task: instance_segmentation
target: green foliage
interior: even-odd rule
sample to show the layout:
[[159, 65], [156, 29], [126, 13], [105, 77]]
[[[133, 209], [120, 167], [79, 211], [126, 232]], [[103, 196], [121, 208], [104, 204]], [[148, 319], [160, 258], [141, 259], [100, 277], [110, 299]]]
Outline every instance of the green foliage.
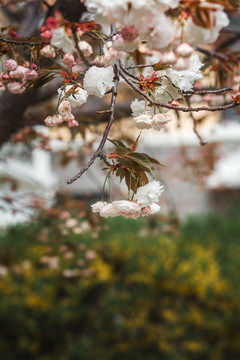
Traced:
[[120, 177], [120, 182], [124, 179], [129, 191], [132, 190], [134, 194], [140, 186], [146, 185], [149, 181], [147, 177], [147, 174], [153, 178], [152, 172], [156, 170], [152, 164], [163, 166], [159, 161], [151, 157], [144, 153], [139, 153], [135, 151], [138, 145], [139, 135], [137, 139], [131, 148], [126, 147], [121, 141], [117, 140], [112, 140], [108, 139], [115, 147], [115, 151], [107, 156], [107, 157], [113, 161], [113, 165], [109, 164], [110, 172], [116, 172], [116, 176]]
[[202, 219], [194, 218], [182, 225], [179, 234], [170, 236], [160, 234], [153, 236], [139, 236], [139, 222], [117, 218], [109, 220], [109, 229], [101, 232], [98, 239], [93, 239], [90, 234], [79, 235], [73, 234], [63, 237], [54, 224], [48, 223], [48, 227], [40, 222], [34, 224], [17, 226], [0, 235], [0, 264], [8, 269], [8, 274], [0, 278], [0, 318], [1, 324], [0, 347], [1, 358], [5, 360], [121, 360], [230, 360], [240, 360], [240, 294], [239, 285], [240, 255], [240, 218], [236, 215], [229, 220], [215, 215]]

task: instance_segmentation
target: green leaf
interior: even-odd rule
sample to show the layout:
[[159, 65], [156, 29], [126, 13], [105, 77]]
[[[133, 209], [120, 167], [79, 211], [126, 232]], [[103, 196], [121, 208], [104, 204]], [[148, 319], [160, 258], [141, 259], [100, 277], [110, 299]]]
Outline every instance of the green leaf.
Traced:
[[62, 68], [57, 64], [53, 65], [46, 66], [41, 68], [42, 71], [46, 70], [48, 71], [57, 70], [62, 71]]
[[41, 87], [52, 80], [54, 78], [55, 74], [49, 73], [46, 74], [41, 76], [36, 79], [33, 80], [26, 83], [26, 89], [36, 89]]
[[120, 177], [120, 183], [126, 175], [127, 171], [127, 170], [123, 168], [119, 168], [116, 173], [116, 176]]
[[138, 153], [131, 153], [126, 156], [127, 158], [136, 162], [142, 166], [147, 168], [150, 172], [155, 170], [150, 161], [144, 154]]
[[154, 68], [153, 66], [154, 71], [158, 71], [165, 70], [169, 68], [170, 68], [170, 66], [162, 63], [161, 62], [154, 64]]
[[151, 163], [165, 167], [166, 167], [166, 166], [162, 164], [156, 159], [155, 159], [144, 153], [141, 153], [144, 155], [148, 158]]
[[131, 147], [131, 149], [134, 153], [137, 148], [138, 144], [138, 143], [140, 136], [141, 133], [140, 133], [137, 138], [136, 140]]
[[116, 156], [117, 161], [118, 159], [118, 163], [119, 163], [124, 167], [129, 168], [133, 167], [134, 163], [133, 165], [133, 162], [128, 159]]
[[[114, 147], [120, 147], [128, 149], [122, 142], [118, 140], [114, 140], [108, 139], [108, 141], [109, 141], [114, 145], [116, 146]], [[130, 148], [129, 150], [131, 151]]]

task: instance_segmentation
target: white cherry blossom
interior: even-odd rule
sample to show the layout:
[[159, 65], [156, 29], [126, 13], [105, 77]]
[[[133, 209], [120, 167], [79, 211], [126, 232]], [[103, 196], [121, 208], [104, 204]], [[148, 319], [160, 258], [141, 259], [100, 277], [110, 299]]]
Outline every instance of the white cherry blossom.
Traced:
[[193, 54], [189, 59], [189, 68], [185, 70], [177, 71], [179, 70], [169, 69], [167, 71], [167, 76], [171, 79], [172, 83], [183, 91], [188, 91], [192, 90], [193, 85], [195, 81], [203, 77], [200, 70], [203, 65], [200, 60], [198, 54]]
[[[79, 86], [76, 89], [74, 85], [67, 85], [65, 88], [65, 92], [63, 88], [58, 89], [58, 93], [60, 97], [64, 97], [63, 96], [65, 93], [67, 97], [67, 99], [73, 108], [80, 106], [82, 106], [87, 100], [88, 95], [87, 91], [86, 91]], [[73, 90], [73, 94], [72, 92]]]
[[151, 117], [147, 114], [141, 114], [143, 115], [138, 115], [140, 116], [134, 118], [135, 124], [135, 126], [139, 129], [150, 129], [152, 126], [152, 121]]
[[105, 68], [103, 67], [91, 66], [87, 71], [84, 78], [84, 88], [87, 92], [90, 95], [94, 95], [99, 97], [103, 97], [108, 89], [114, 85], [113, 81], [114, 73], [112, 66], [109, 66]]
[[179, 56], [186, 57], [190, 57], [188, 56], [192, 55], [193, 51], [194, 51], [193, 47], [189, 44], [185, 42], [186, 43], [182, 43], [176, 48], [176, 52]]
[[54, 59], [56, 56], [56, 52], [53, 46], [49, 45], [47, 45], [43, 47], [40, 51], [41, 55], [48, 58]]
[[51, 40], [51, 45], [63, 50], [65, 52], [69, 54], [71, 54], [75, 48], [74, 43], [66, 33], [65, 29], [63, 26], [52, 30], [53, 36]]
[[132, 115], [133, 117], [137, 117], [143, 114], [153, 115], [154, 113], [154, 108], [150, 106], [147, 105], [145, 100], [141, 100], [135, 99], [131, 104], [130, 106], [132, 111]]
[[5, 70], [8, 70], [13, 71], [17, 69], [18, 63], [13, 59], [9, 59], [4, 62], [4, 66]]
[[113, 201], [113, 205], [116, 210], [122, 213], [140, 213], [141, 211], [141, 207], [136, 202], [132, 201], [125, 200], [121, 200], [119, 201]]
[[163, 191], [163, 187], [160, 183], [159, 181], [152, 181], [147, 184], [143, 186], [139, 187], [135, 195], [134, 196], [134, 200], [135, 200], [142, 206], [140, 207], [145, 207], [157, 202], [158, 202], [159, 198], [159, 197]]
[[195, 45], [212, 43], [217, 40], [220, 30], [225, 27], [229, 25], [229, 20], [227, 15], [224, 11], [220, 10], [218, 10], [213, 13], [214, 18], [214, 22], [215, 24], [213, 28], [209, 29], [198, 26], [194, 24], [191, 18], [191, 17], [188, 19], [184, 28], [184, 32], [187, 43], [188, 42]]
[[88, 42], [84, 41], [80, 41], [79, 43], [78, 41], [78, 46], [81, 51], [82, 51], [84, 56], [87, 57], [89, 57], [93, 52], [93, 50], [91, 46]]
[[97, 201], [97, 202], [91, 205], [92, 209], [92, 212], [97, 213], [101, 212], [100, 211], [104, 206], [105, 205], [108, 203], [104, 201]]

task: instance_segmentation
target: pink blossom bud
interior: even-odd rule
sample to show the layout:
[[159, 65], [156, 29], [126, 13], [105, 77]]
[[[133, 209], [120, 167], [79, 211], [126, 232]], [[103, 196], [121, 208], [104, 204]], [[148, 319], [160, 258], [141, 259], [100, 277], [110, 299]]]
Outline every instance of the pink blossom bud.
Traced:
[[75, 118], [73, 114], [71, 113], [65, 113], [63, 116], [63, 121], [69, 121], [67, 122], [75, 120]]
[[56, 115], [50, 116], [47, 117], [44, 121], [47, 126], [52, 127], [53, 127], [63, 122], [63, 119], [61, 115], [57, 114]]
[[50, 45], [47, 45], [43, 47], [40, 52], [42, 56], [49, 58], [53, 58], [52, 59], [56, 57], [56, 53], [54, 48]]
[[179, 71], [184, 70], [185, 70], [189, 67], [189, 63], [188, 59], [181, 57], [179, 57], [173, 67], [174, 67], [174, 69]]
[[177, 47], [176, 52], [179, 56], [185, 57], [189, 57], [193, 52], [194, 51], [193, 47], [189, 44], [185, 42], [186, 43], [182, 43]]
[[8, 81], [9, 79], [9, 75], [7, 73], [3, 73], [1, 76], [2, 81]]
[[176, 100], [172, 100], [171, 105], [175, 106], [179, 106], [179, 102]]
[[26, 67], [22, 66], [19, 65], [16, 69], [15, 71], [10, 71], [9, 76], [14, 79], [23, 78], [28, 70]]
[[167, 51], [169, 52], [166, 52], [162, 55], [161, 60], [162, 63], [173, 64], [175, 64], [177, 60], [177, 58], [176, 54], [172, 51]]
[[24, 92], [25, 90], [25, 88], [22, 83], [18, 82], [12, 82], [8, 84], [7, 87], [10, 92], [14, 94], [20, 94]]
[[75, 62], [74, 56], [70, 54], [66, 53], [65, 54], [62, 60], [63, 64], [67, 66], [72, 67]]
[[28, 70], [25, 75], [24, 78], [26, 80], [31, 80], [29, 81], [36, 79], [38, 77], [38, 73], [34, 70]]
[[61, 102], [59, 106], [58, 111], [60, 115], [65, 116], [67, 114], [71, 114], [71, 106], [69, 102], [70, 101], [65, 100]]
[[80, 41], [78, 44], [79, 49], [83, 52], [84, 56], [89, 57], [93, 52], [91, 45], [89, 45], [89, 43], [85, 41]]
[[55, 29], [56, 28], [58, 23], [56, 18], [52, 16], [51, 16], [47, 18], [46, 23], [47, 27], [51, 29]]
[[39, 28], [39, 29], [41, 33], [47, 30], [47, 26], [44, 25]]
[[41, 38], [45, 40], [50, 40], [51, 39], [53, 35], [51, 31], [49, 30], [45, 30], [45, 31], [41, 33]]
[[76, 120], [72, 120], [68, 122], [68, 127], [72, 127], [79, 126], [79, 124]]
[[8, 59], [10, 60], [6, 60], [4, 64], [4, 68], [7, 70], [13, 71], [17, 69], [18, 64], [17, 63], [14, 59]]
[[0, 91], [5, 91], [5, 87], [2, 82], [1, 80], [0, 82]]
[[152, 125], [152, 121], [149, 115], [147, 114], [142, 114], [134, 118], [135, 122], [135, 126], [140, 129], [150, 129]]
[[139, 35], [138, 30], [132, 25], [133, 26], [128, 26], [124, 27], [121, 33], [121, 35], [124, 41], [129, 42], [131, 42], [135, 40]]
[[164, 125], [168, 123], [171, 119], [171, 116], [167, 114], [156, 113], [152, 118], [152, 126], [154, 130], [160, 131]]

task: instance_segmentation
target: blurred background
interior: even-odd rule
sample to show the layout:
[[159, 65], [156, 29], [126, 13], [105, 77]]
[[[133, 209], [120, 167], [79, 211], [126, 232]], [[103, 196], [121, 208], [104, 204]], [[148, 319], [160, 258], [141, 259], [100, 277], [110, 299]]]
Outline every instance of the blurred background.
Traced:
[[[42, 126], [44, 118], [56, 107], [56, 91], [62, 81], [56, 80], [37, 95], [18, 96], [5, 92], [0, 94], [0, 321], [2, 329], [0, 336], [0, 351], [2, 360], [144, 360], [240, 360], [240, 289], [239, 285], [240, 259], [240, 135], [239, 109], [217, 114], [202, 113], [197, 116], [200, 134], [208, 144], [202, 147], [193, 131], [192, 119], [185, 114], [173, 114], [174, 120], [168, 130], [158, 133], [149, 131], [142, 134], [138, 149], [159, 160], [164, 166], [156, 170], [156, 176], [163, 184], [165, 189], [160, 201], [161, 215], [136, 220], [119, 218], [101, 219], [91, 212], [90, 204], [100, 199], [105, 175], [99, 160], [77, 181], [69, 187], [65, 182], [84, 165], [97, 147], [106, 123], [106, 114], [98, 112], [108, 107], [109, 98], [99, 99], [91, 97], [75, 116], [81, 125], [77, 128], [50, 129]], [[38, 0], [24, 4], [11, 4], [0, 8], [0, 27], [10, 24], [23, 36], [33, 36], [42, 17], [49, 9], [46, 4], [42, 7]], [[130, 103], [137, 96], [120, 82], [116, 119], [109, 138], [123, 139], [128, 146], [139, 136], [131, 117]], [[230, 29], [236, 34], [229, 46], [239, 52], [239, 36], [238, 12], [231, 15]], [[126, 198], [126, 186], [112, 179], [111, 191], [114, 200]], [[64, 2], [58, 1], [60, 8], [67, 13]], [[109, 190], [106, 185], [104, 199], [109, 200]], [[226, 44], [227, 31], [219, 41]], [[106, 153], [111, 152], [110, 141], [105, 148]], [[56, 3], [47, 1], [48, 6]], [[9, 127], [3, 126], [8, 121]]]

